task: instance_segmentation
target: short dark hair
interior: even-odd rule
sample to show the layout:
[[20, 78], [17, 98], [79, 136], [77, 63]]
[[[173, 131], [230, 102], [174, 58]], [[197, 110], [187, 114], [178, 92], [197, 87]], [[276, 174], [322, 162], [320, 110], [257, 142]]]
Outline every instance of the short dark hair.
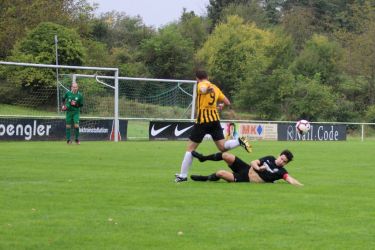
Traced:
[[285, 155], [288, 160], [288, 162], [291, 162], [292, 161], [294, 156], [293, 156], [292, 152], [286, 149], [287, 150], [283, 150], [280, 154], [281, 155]]
[[197, 70], [196, 73], [196, 77], [200, 80], [209, 78], [208, 77], [208, 75], [206, 71], [202, 70]]

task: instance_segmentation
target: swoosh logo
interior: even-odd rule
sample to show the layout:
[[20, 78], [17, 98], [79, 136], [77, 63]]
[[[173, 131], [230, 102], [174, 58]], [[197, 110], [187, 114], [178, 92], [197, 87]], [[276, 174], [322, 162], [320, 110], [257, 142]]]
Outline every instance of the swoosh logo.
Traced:
[[178, 125], [177, 125], [174, 132], [176, 137], [177, 137], [184, 133], [192, 127], [195, 125], [193, 125], [188, 127], [181, 130], [178, 130]]
[[166, 129], [172, 125], [168, 125], [159, 129], [157, 129], [155, 130], [154, 126], [156, 125], [153, 125], [151, 129], [151, 135], [154, 136], [158, 135], [159, 134]]

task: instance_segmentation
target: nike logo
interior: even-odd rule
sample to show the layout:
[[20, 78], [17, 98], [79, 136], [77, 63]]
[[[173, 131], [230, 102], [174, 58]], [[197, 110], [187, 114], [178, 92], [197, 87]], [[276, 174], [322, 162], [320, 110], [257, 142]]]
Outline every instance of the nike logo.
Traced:
[[154, 126], [156, 125], [153, 125], [151, 129], [151, 135], [154, 136], [155, 136], [159, 134], [166, 129], [172, 125], [168, 125], [159, 129], [156, 129], [155, 131]]
[[193, 125], [188, 127], [181, 130], [178, 130], [178, 125], [177, 125], [174, 132], [176, 137], [180, 136], [181, 135], [191, 128], [191, 127], [195, 126]]

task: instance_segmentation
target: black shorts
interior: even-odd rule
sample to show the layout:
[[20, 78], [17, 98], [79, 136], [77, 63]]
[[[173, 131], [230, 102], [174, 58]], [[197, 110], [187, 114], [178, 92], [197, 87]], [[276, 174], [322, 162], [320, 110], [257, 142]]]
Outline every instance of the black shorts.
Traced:
[[249, 175], [250, 165], [246, 163], [237, 157], [235, 157], [235, 160], [232, 165], [228, 166], [232, 169], [235, 181], [236, 182], [250, 182]]
[[215, 121], [213, 122], [200, 124], [196, 123], [193, 128], [189, 138], [190, 140], [197, 143], [201, 143], [203, 139], [206, 134], [210, 134], [212, 137], [214, 141], [216, 141], [224, 139], [224, 137], [223, 130], [219, 121]]

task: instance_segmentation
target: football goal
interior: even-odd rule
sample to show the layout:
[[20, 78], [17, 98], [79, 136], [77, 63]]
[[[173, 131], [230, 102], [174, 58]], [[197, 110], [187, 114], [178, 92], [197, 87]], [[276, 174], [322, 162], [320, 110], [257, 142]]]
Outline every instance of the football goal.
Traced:
[[0, 116], [17, 117], [61, 118], [65, 115], [61, 110], [62, 97], [70, 88], [71, 82], [77, 82], [80, 90], [84, 97], [84, 105], [81, 110], [81, 117], [92, 119], [111, 119], [115, 121], [114, 126], [118, 129], [118, 119], [137, 120], [194, 120], [195, 107], [196, 81], [192, 80], [161, 79], [126, 77], [119, 77], [118, 68], [108, 68], [39, 64], [8, 62], [0, 61], [0, 67]]
[[[60, 112], [61, 104], [61, 99], [63, 95], [68, 90], [71, 83], [67, 84], [63, 84], [56, 75], [54, 70], [59, 69], [65, 72], [79, 71], [94, 72], [105, 72], [102, 74], [108, 74], [108, 72], [112, 72], [114, 80], [112, 94], [113, 101], [111, 118], [114, 120], [114, 131], [119, 131], [118, 96], [118, 80], [119, 72], [118, 68], [75, 66], [58, 65], [0, 61], [0, 81], [2, 90], [0, 96], [0, 115], [4, 117], [50, 117], [55, 118], [64, 115]], [[113, 140], [118, 141], [117, 136]]]

